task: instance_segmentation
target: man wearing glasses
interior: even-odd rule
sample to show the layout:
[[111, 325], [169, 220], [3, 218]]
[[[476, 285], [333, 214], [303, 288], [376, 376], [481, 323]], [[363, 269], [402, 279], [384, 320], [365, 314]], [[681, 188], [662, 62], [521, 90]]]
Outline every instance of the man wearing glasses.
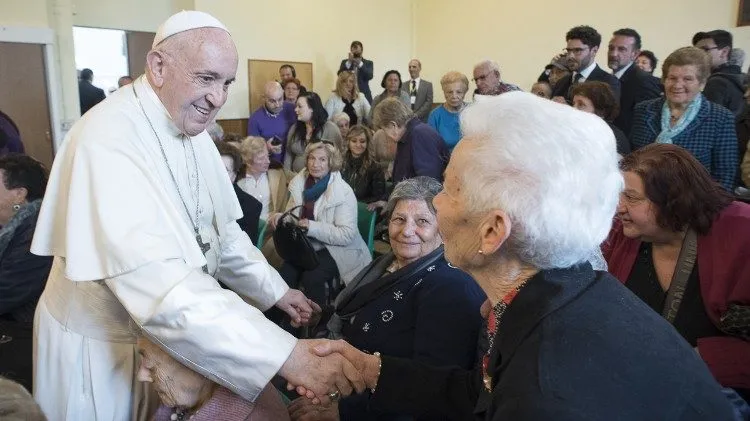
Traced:
[[475, 65], [473, 72], [473, 80], [477, 87], [474, 93], [476, 95], [488, 95], [493, 96], [502, 94], [508, 92], [521, 90], [518, 86], [508, 83], [502, 81], [498, 62], [485, 60]]
[[724, 30], [714, 30], [707, 32], [698, 32], [692, 39], [693, 46], [704, 50], [710, 58], [712, 71], [706, 83], [703, 93], [706, 98], [713, 102], [721, 105], [733, 112], [736, 117], [742, 113], [744, 106], [744, 78], [740, 66], [728, 63], [733, 43], [732, 34]]
[[603, 70], [596, 64], [595, 59], [601, 43], [601, 35], [593, 28], [589, 26], [577, 26], [568, 31], [566, 35], [567, 46], [563, 51], [568, 60], [568, 64], [572, 72], [570, 76], [560, 81], [555, 87], [553, 93], [553, 100], [561, 103], [566, 102], [570, 104], [572, 100], [569, 94], [572, 87], [577, 84], [586, 81], [600, 81], [609, 84], [618, 100], [620, 96], [620, 82], [615, 76]]

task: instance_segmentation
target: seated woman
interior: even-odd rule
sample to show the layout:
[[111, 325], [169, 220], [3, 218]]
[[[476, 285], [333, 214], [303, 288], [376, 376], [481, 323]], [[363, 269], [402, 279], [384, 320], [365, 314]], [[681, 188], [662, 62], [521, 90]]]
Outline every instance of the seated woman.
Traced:
[[299, 79], [294, 78], [281, 82], [282, 88], [284, 91], [284, 101], [295, 104], [300, 94], [304, 93], [303, 88]]
[[400, 73], [396, 70], [389, 70], [384, 75], [380, 86], [385, 90], [374, 98], [373, 97], [372, 110], [385, 99], [393, 97], [399, 99], [402, 103], [408, 107], [411, 107], [411, 100], [409, 94], [401, 89], [402, 87], [402, 81]]
[[446, 172], [444, 190], [434, 198], [439, 230], [443, 238], [447, 262], [470, 273], [490, 300], [487, 334], [489, 349], [473, 372], [458, 367], [440, 368], [405, 358], [364, 353], [340, 340], [321, 343], [312, 350], [320, 356], [339, 351], [357, 367], [370, 391], [369, 409], [433, 419], [441, 417], [457, 420], [734, 420], [731, 406], [707, 368], [686, 341], [660, 315], [652, 311], [608, 272], [594, 270], [585, 260], [608, 236], [624, 179], [618, 170], [614, 136], [602, 119], [524, 92], [512, 92], [485, 99], [466, 109], [461, 116], [463, 137], [454, 151]]
[[0, 336], [7, 335], [15, 340], [4, 345], [0, 340], [0, 373], [12, 373], [12, 379], [21, 383], [31, 391], [32, 378], [32, 324], [37, 303], [45, 286], [52, 264], [52, 257], [35, 255], [30, 252], [30, 248], [48, 178], [47, 172], [41, 163], [26, 155], [10, 154], [0, 158]]
[[570, 94], [573, 100], [572, 106], [579, 110], [597, 115], [605, 121], [613, 132], [616, 140], [618, 154], [624, 156], [631, 152], [630, 142], [626, 135], [612, 123], [619, 113], [619, 104], [610, 86], [606, 82], [592, 81], [588, 81], [574, 85]]
[[[691, 154], [677, 145], [649, 145], [625, 157], [620, 164], [625, 180], [625, 187], [617, 211], [617, 220], [603, 249], [611, 273], [650, 307], [664, 316], [698, 353], [721, 385], [735, 389], [746, 399], [750, 398], [750, 322], [746, 315], [750, 305], [750, 205], [736, 202], [713, 181], [708, 173]], [[680, 299], [673, 299], [672, 291], [685, 291]]]
[[336, 124], [340, 131], [342, 138], [346, 138], [349, 130], [351, 126], [349, 117], [346, 113], [342, 112], [337, 112], [339, 113], [334, 114], [331, 120]]
[[240, 227], [249, 237], [253, 243], [257, 246], [259, 221], [261, 217], [263, 206], [261, 202], [253, 196], [244, 191], [238, 186], [237, 181], [239, 174], [245, 172], [245, 166], [238, 148], [232, 144], [219, 141], [214, 143], [218, 150], [236, 194], [242, 211], [243, 216], [236, 221]]
[[655, 69], [656, 69], [658, 61], [654, 53], [648, 50], [642, 50], [638, 55], [635, 63], [640, 69], [653, 75]]
[[[357, 219], [358, 212], [356, 198], [351, 188], [342, 178], [340, 172], [342, 161], [339, 150], [328, 142], [317, 142], [308, 144], [305, 150], [306, 167], [293, 178], [289, 186], [290, 197], [286, 209], [304, 206], [299, 213], [299, 226], [306, 230], [318, 256], [319, 264], [314, 270], [304, 271], [285, 262], [278, 272], [289, 285], [304, 287], [306, 296], [322, 307], [326, 304], [326, 284], [336, 276], [344, 283], [349, 283], [356, 274], [372, 260], [368, 249], [358, 230]], [[269, 222], [274, 230], [277, 225], [281, 213], [269, 215]]]
[[[442, 184], [428, 177], [418, 177], [398, 183], [389, 199], [387, 209], [389, 217], [388, 229], [391, 240], [392, 252], [378, 258], [360, 273], [337, 298], [335, 312], [328, 324], [329, 338], [344, 338], [358, 349], [411, 359], [438, 366], [455, 366], [472, 370], [476, 361], [476, 347], [482, 320], [479, 309], [486, 297], [474, 280], [466, 273], [452, 266], [446, 261], [432, 200], [442, 189]], [[371, 411], [368, 407], [369, 393], [343, 399], [325, 412], [333, 416], [323, 419], [360, 420], [403, 420], [405, 416]], [[323, 408], [306, 405], [307, 398], [301, 398], [289, 408], [293, 419], [299, 419], [305, 414], [313, 414]]]
[[305, 166], [305, 148], [311, 143], [322, 141], [329, 141], [338, 148], [340, 153], [343, 148], [343, 140], [337, 125], [328, 120], [328, 114], [322, 104], [320, 97], [314, 92], [308, 92], [301, 95], [297, 100], [295, 111], [298, 121], [290, 128], [287, 138], [286, 154], [284, 161], [284, 168], [295, 173], [300, 172]]
[[381, 167], [375, 159], [374, 146], [372, 142], [372, 132], [366, 127], [362, 125], [357, 125], [351, 128], [346, 139], [347, 147], [341, 172], [343, 178], [353, 190], [358, 202], [370, 204], [382, 199], [385, 194], [385, 183], [384, 174]]
[[232, 391], [216, 383], [184, 366], [155, 344], [142, 336], [137, 340], [137, 347], [140, 358], [140, 365], [137, 375], [138, 381], [151, 383], [161, 403], [151, 421], [212, 421], [216, 420], [229, 421], [282, 421], [289, 420], [288, 412], [278, 391], [270, 384], [263, 389], [254, 403], [247, 401]]
[[440, 181], [443, 177], [443, 172], [448, 162], [450, 154], [445, 141], [435, 129], [415, 116], [410, 106], [395, 98], [387, 98], [378, 107], [374, 108], [373, 125], [375, 129], [382, 129], [386, 137], [391, 143], [396, 144], [396, 152], [393, 164], [392, 179], [394, 183], [417, 176], [427, 176]]
[[343, 112], [349, 116], [349, 125], [364, 124], [370, 113], [370, 105], [363, 93], [359, 92], [355, 72], [343, 71], [339, 73], [336, 84], [336, 88], [326, 103], [325, 107], [330, 119], [339, 112]]
[[284, 212], [288, 198], [288, 183], [294, 175], [287, 171], [277, 162], [271, 163], [265, 140], [259, 137], [247, 137], [241, 143], [239, 149], [244, 165], [244, 173], [239, 174], [236, 183], [238, 187], [258, 200], [262, 205], [260, 219], [267, 220], [269, 213]]
[[643, 101], [635, 106], [632, 126], [630, 137], [632, 148], [636, 150], [652, 143], [669, 143], [684, 147], [705, 167], [714, 179], [720, 183], [725, 190], [733, 191], [739, 162], [734, 114], [725, 108], [706, 99], [701, 92], [711, 71], [709, 56], [703, 50], [693, 47], [683, 47], [670, 54], [663, 64], [662, 69], [665, 96], [651, 100]]
[[466, 104], [464, 100], [469, 88], [469, 83], [468, 79], [463, 73], [452, 71], [445, 74], [440, 81], [445, 98], [445, 103], [431, 111], [428, 120], [428, 124], [438, 132], [445, 142], [450, 151], [452, 150], [458, 142], [461, 136], [459, 119], [460, 113]]

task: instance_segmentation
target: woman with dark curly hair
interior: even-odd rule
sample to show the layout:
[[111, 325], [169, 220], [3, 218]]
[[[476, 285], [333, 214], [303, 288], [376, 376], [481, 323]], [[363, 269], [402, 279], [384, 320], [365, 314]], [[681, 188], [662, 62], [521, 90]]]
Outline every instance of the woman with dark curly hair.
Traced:
[[750, 396], [750, 255], [750, 205], [735, 201], [714, 181], [703, 166], [686, 149], [670, 144], [651, 144], [628, 155], [619, 163], [626, 184], [617, 211], [617, 219], [603, 248], [610, 272], [650, 307], [664, 316], [695, 349], [721, 385], [735, 390], [746, 399]]
[[595, 81], [589, 81], [575, 85], [572, 89], [570, 94], [573, 99], [573, 107], [579, 110], [595, 114], [607, 122], [615, 136], [617, 144], [617, 153], [623, 156], [631, 152], [631, 148], [629, 140], [625, 134], [612, 123], [619, 113], [619, 104], [611, 88], [607, 83]]

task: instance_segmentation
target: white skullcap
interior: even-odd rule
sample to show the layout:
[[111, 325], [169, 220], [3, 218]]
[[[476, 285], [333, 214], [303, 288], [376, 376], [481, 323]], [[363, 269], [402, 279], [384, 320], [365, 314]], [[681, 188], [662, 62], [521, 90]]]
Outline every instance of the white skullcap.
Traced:
[[229, 33], [228, 29], [217, 19], [206, 13], [198, 11], [184, 11], [184, 10], [169, 17], [158, 29], [151, 48], [154, 48], [168, 37], [185, 31], [202, 28], [216, 28], [221, 29]]

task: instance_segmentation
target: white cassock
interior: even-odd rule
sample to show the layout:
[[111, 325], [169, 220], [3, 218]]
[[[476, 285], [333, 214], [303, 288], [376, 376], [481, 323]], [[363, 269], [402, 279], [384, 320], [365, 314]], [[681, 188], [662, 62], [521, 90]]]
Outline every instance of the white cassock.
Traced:
[[[289, 289], [234, 221], [241, 216], [240, 208], [217, 150], [205, 132], [190, 139], [180, 134], [144, 76], [127, 88], [119, 90], [89, 112], [70, 131], [56, 157], [31, 248], [34, 254], [55, 256], [53, 267], [35, 315], [34, 396], [50, 420], [144, 420], [151, 405], [146, 388], [136, 380], [137, 358], [135, 343], [139, 329], [187, 366], [252, 402], [286, 360], [297, 340], [265, 318], [261, 311], [272, 307]], [[196, 206], [201, 238], [211, 247], [204, 257], [195, 237]], [[185, 203], [184, 207], [153, 130], [157, 132]], [[238, 294], [220, 288], [216, 277]], [[201, 270], [207, 263], [209, 276]], [[194, 146], [195, 161], [188, 141]]]

